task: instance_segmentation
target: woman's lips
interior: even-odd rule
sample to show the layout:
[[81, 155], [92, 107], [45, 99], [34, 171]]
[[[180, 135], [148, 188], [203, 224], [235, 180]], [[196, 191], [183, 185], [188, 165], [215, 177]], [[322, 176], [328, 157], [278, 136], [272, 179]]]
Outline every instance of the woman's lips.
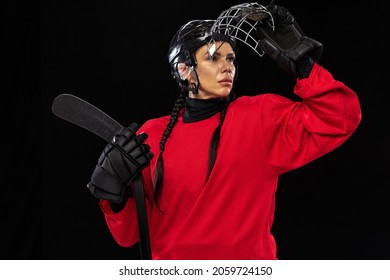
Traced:
[[220, 84], [224, 86], [231, 86], [232, 84], [232, 80], [228, 79], [224, 79], [224, 80], [219, 81], [219, 85]]

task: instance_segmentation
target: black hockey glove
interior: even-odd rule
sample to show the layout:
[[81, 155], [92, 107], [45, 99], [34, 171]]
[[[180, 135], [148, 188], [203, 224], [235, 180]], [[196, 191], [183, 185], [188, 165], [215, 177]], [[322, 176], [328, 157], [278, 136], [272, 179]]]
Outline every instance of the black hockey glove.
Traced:
[[125, 128], [117, 135], [113, 139], [104, 149], [92, 174], [91, 179], [87, 186], [93, 196], [99, 199], [107, 200], [113, 203], [122, 204], [132, 195], [129, 184], [135, 177], [139, 175], [144, 167], [148, 166], [153, 155], [148, 144], [144, 143], [148, 136], [146, 133], [142, 133], [137, 136], [136, 132], [138, 128], [137, 124], [133, 123], [127, 128]]
[[276, 5], [270, 5], [265, 8], [272, 14], [274, 21], [274, 31], [270, 25], [265, 23], [259, 24], [256, 30], [259, 38], [259, 47], [270, 57], [275, 61], [280, 68], [300, 78], [307, 77], [310, 73], [311, 69], [313, 65], [313, 61], [317, 62], [321, 56], [323, 48], [323, 45], [319, 42], [306, 36], [294, 18], [294, 17], [285, 7]]

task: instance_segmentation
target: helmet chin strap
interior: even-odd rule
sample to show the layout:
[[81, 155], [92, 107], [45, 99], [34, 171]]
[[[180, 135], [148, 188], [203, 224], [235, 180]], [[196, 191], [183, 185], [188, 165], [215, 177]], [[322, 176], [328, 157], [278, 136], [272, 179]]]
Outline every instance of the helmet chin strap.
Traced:
[[198, 91], [200, 83], [199, 80], [196, 70], [194, 70], [196, 69], [192, 70], [195, 76], [195, 78], [197, 82], [197, 84], [195, 83], [190, 83], [190, 85], [184, 85], [184, 86], [187, 90], [193, 92], [196, 96], [198, 93]]
[[181, 85], [180, 83], [182, 90], [189, 92], [193, 92], [196, 96], [198, 94], [199, 84], [199, 82], [197, 86], [195, 83], [191, 83], [190, 85], [187, 85], [183, 82], [181, 82]]
[[191, 83], [190, 88], [189, 86], [189, 91], [192, 91], [196, 96], [198, 93], [199, 83], [198, 86], [194, 83]]

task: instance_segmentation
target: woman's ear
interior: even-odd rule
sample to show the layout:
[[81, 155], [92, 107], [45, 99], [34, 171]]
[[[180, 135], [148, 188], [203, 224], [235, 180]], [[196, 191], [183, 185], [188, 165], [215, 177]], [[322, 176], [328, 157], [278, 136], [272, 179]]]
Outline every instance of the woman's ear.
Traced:
[[184, 63], [178, 63], [177, 67], [179, 75], [179, 76], [183, 81], [187, 79], [189, 76], [192, 70], [192, 68]]

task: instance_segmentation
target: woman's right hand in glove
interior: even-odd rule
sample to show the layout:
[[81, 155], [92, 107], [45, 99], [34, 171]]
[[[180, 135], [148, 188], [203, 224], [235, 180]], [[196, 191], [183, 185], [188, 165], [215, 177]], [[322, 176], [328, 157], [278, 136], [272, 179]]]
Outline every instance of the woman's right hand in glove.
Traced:
[[129, 183], [141, 174], [143, 168], [149, 165], [153, 155], [148, 144], [144, 143], [148, 136], [146, 133], [136, 134], [138, 128], [137, 124], [133, 123], [129, 127], [125, 128], [117, 135], [113, 139], [104, 149], [92, 174], [91, 179], [87, 186], [94, 197], [115, 203], [120, 204], [124, 203], [132, 194]]

